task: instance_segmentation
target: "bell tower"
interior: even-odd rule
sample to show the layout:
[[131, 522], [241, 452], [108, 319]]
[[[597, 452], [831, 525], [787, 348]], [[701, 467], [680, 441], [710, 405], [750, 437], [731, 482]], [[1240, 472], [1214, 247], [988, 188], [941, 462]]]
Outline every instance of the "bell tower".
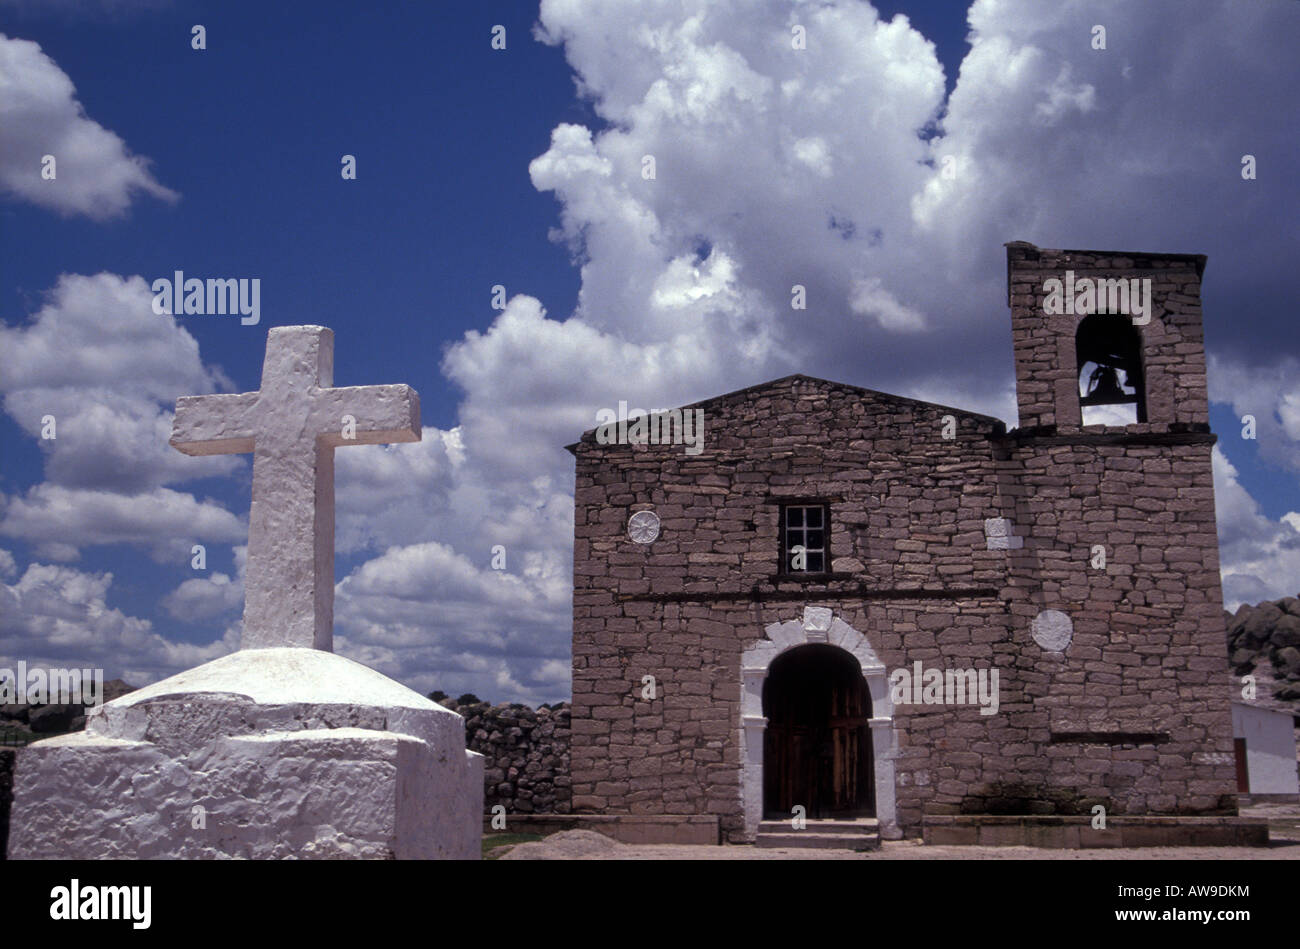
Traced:
[[1124, 427], [1133, 432], [1208, 431], [1208, 406], [1199, 287], [1206, 259], [1205, 255], [1047, 249], [1017, 240], [1007, 244], [1008, 300], [1011, 311], [1020, 428], [1027, 429], [1053, 428], [1064, 434], [1088, 426]]
[[1104, 798], [1134, 814], [1230, 813], [1235, 805], [1232, 725], [1211, 455], [1217, 438], [1209, 429], [1200, 288], [1206, 258], [1202, 255], [1049, 249], [1014, 241], [1006, 245], [1019, 422], [997, 445], [1005, 455], [1001, 514], [1012, 521], [1023, 545], [1008, 563], [1005, 590], [1020, 670], [1033, 671], [1023, 686], [1034, 717], [1008, 720], [1013, 728], [1046, 722], [1037, 753], [1042, 775], [1030, 771], [1022, 781], [1074, 786], [1085, 800]]

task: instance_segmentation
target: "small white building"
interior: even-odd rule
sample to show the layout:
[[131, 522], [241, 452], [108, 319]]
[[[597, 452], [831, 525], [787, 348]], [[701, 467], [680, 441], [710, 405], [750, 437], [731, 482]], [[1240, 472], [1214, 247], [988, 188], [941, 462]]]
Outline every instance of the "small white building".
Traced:
[[1297, 768], [1297, 747], [1293, 713], [1287, 711], [1234, 701], [1231, 707], [1239, 792], [1254, 795], [1300, 795], [1300, 779]]

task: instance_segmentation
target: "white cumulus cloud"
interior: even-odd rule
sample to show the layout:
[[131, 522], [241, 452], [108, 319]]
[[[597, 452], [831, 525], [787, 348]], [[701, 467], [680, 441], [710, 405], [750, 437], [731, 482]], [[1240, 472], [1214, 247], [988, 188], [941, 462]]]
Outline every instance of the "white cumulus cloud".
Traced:
[[[64, 214], [81, 214], [98, 220], [123, 214], [137, 192], [173, 202], [178, 195], [155, 180], [147, 159], [131, 153], [121, 138], [89, 117], [76, 97], [74, 83], [37, 43], [0, 34], [0, 187], [22, 199]], [[46, 156], [54, 157], [52, 178], [42, 172], [49, 166]]]
[[114, 575], [108, 572], [87, 572], [66, 566], [31, 563], [13, 584], [0, 582], [0, 657], [8, 667], [20, 659], [31, 665], [90, 667], [120, 670], [130, 684], [141, 685], [223, 655], [235, 647], [236, 640], [229, 634], [218, 641], [200, 645], [170, 641], [155, 632], [151, 620], [127, 615], [107, 602]]
[[1260, 512], [1259, 505], [1239, 483], [1237, 470], [1216, 445], [1213, 454], [1215, 495], [1225, 607], [1231, 611], [1242, 605], [1300, 594], [1300, 513], [1290, 511], [1275, 522]]

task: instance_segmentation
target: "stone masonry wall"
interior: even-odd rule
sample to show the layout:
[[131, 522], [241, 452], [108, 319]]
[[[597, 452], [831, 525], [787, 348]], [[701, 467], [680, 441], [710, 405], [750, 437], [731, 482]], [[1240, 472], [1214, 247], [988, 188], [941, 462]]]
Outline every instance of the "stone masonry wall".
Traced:
[[571, 813], [570, 749], [570, 709], [568, 703], [535, 709], [519, 704], [490, 705], [486, 702], [459, 704], [455, 699], [441, 699], [440, 704], [466, 719], [466, 742], [469, 749], [484, 755], [485, 810], [490, 813], [494, 805], [504, 805], [508, 814]]

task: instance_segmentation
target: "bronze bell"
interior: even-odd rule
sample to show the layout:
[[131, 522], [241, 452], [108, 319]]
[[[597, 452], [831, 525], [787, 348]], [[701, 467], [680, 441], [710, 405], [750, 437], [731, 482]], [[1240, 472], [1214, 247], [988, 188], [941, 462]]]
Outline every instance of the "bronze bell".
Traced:
[[1130, 397], [1123, 391], [1119, 383], [1117, 371], [1113, 366], [1099, 365], [1090, 375], [1088, 386], [1088, 392], [1086, 397], [1088, 404], [1110, 404], [1121, 402], [1131, 401]]

